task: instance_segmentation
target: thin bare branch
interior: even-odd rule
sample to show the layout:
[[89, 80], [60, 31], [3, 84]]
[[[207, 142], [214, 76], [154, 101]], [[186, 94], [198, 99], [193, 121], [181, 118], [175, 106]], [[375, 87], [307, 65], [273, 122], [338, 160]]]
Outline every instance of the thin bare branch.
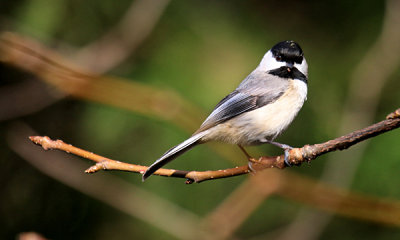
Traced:
[[[400, 220], [398, 217], [400, 213], [400, 203], [392, 200], [379, 199], [372, 197], [351, 193], [347, 191], [335, 188], [322, 183], [317, 183], [311, 179], [300, 177], [295, 174], [288, 174], [282, 175], [280, 171], [269, 171], [267, 175], [262, 172], [254, 176], [259, 180], [251, 181], [251, 186], [257, 186], [257, 188], [247, 188], [247, 192], [250, 189], [266, 191], [261, 194], [254, 203], [252, 208], [243, 207], [240, 203], [232, 205], [231, 200], [229, 205], [239, 211], [232, 211], [231, 215], [240, 212], [244, 209], [247, 215], [251, 214], [252, 210], [258, 205], [261, 199], [273, 193], [326, 210], [326, 211], [335, 212], [340, 214], [374, 222], [400, 226]], [[299, 159], [307, 161], [327, 152], [346, 148], [369, 137], [373, 137], [396, 128], [400, 126], [400, 109], [398, 109], [387, 116], [387, 119], [363, 129], [324, 143], [306, 146], [290, 152], [290, 157], [296, 160], [292, 163], [299, 163]], [[81, 149], [76, 148], [59, 140], [54, 141], [46, 137], [30, 137], [34, 142], [41, 145], [46, 149], [57, 149], [69, 152], [95, 161], [97, 164], [87, 170], [95, 172], [102, 169], [109, 170], [121, 170], [142, 173], [147, 167], [115, 161]], [[248, 166], [244, 166], [236, 168], [214, 171], [206, 171], [202, 172], [165, 169], [155, 172], [159, 175], [185, 178], [189, 179], [186, 183], [198, 182], [243, 174], [248, 173]], [[275, 167], [279, 168], [283, 167], [283, 156], [277, 156], [275, 157], [262, 157], [258, 163], [254, 163], [253, 167], [260, 169], [271, 167]], [[225, 212], [226, 205], [224, 205], [214, 214], [208, 218], [214, 221], [220, 221], [222, 225], [227, 218], [218, 219], [217, 213]], [[218, 232], [222, 237], [231, 235], [236, 228], [227, 227]], [[246, 218], [240, 218], [235, 222], [235, 226], [239, 226]], [[267, 178], [274, 181], [272, 185], [261, 180]], [[303, 151], [305, 155], [300, 157], [296, 156]]]
[[[85, 173], [94, 173], [100, 170], [116, 170], [132, 172], [143, 174], [148, 167], [139, 165], [126, 163], [110, 159], [67, 144], [60, 140], [52, 140], [48, 137], [36, 136], [31, 136], [30, 140], [37, 144], [42, 146], [46, 150], [55, 149], [67, 152], [96, 162], [96, 164], [86, 170]], [[206, 180], [223, 178], [245, 174], [249, 172], [248, 166], [237, 167], [229, 169], [213, 171], [188, 171], [169, 169], [165, 169], [163, 168], [158, 170], [153, 174], [157, 175], [170, 177], [185, 178], [188, 184], [195, 182], [199, 183]]]
[[[400, 127], [400, 108], [387, 116], [387, 119], [360, 130], [350, 133], [346, 135], [323, 143], [311, 145], [306, 145], [301, 148], [290, 149], [288, 159], [291, 164], [298, 165], [304, 162], [309, 162], [321, 155], [333, 151], [346, 149], [355, 144], [364, 140], [394, 129]], [[143, 174], [147, 167], [139, 165], [126, 163], [110, 159], [67, 144], [60, 140], [52, 140], [48, 137], [36, 136], [31, 136], [30, 140], [37, 144], [42, 146], [45, 150], [54, 149], [61, 150], [96, 162], [96, 164], [85, 171], [88, 173], [93, 173], [102, 170], [116, 170], [133, 172]], [[189, 184], [194, 182], [199, 183], [208, 180], [231, 177], [249, 173], [251, 171], [247, 165], [228, 169], [212, 171], [186, 171], [170, 169], [160, 169], [154, 173], [156, 175], [183, 178], [187, 179], [186, 183]], [[266, 156], [260, 157], [259, 160], [251, 163], [253, 170], [261, 170], [267, 168], [285, 168], [284, 155], [270, 157]]]
[[295, 152], [289, 156], [289, 162], [293, 164], [299, 164], [305, 161], [310, 161], [323, 154], [334, 151], [339, 150], [343, 150], [348, 148], [358, 143], [367, 139], [397, 128], [400, 126], [400, 108], [393, 112], [388, 115], [385, 120], [369, 126], [363, 129], [359, 130], [353, 132], [335, 139], [328, 141], [324, 143], [311, 145], [306, 145], [302, 148], [298, 149], [292, 149], [291, 153]]

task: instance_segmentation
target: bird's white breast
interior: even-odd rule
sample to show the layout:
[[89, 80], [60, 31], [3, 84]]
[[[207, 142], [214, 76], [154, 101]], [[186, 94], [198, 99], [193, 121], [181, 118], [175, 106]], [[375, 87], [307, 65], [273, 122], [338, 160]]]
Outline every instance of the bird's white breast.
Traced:
[[234, 144], [247, 145], [257, 144], [262, 139], [272, 140], [288, 127], [301, 108], [307, 96], [307, 84], [299, 80], [289, 80], [289, 86], [286, 92], [274, 102], [252, 111], [247, 112], [231, 119], [224, 123], [218, 125], [212, 128], [204, 139], [205, 141], [214, 140], [226, 142]]

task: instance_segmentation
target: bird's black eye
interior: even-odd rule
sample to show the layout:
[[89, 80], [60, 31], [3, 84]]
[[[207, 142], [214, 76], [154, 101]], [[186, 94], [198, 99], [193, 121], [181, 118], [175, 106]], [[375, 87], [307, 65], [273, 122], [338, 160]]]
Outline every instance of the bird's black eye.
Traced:
[[278, 61], [281, 61], [282, 59], [283, 58], [279, 55], [278, 57], [277, 55], [275, 59]]

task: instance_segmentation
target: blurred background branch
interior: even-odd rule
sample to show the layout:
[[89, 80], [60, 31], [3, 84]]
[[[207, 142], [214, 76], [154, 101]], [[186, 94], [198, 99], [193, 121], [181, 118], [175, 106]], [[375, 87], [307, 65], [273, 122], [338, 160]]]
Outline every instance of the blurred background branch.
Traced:
[[[0, 238], [11, 239], [26, 231], [35, 231], [50, 239], [124, 239], [128, 237], [148, 239], [263, 239], [267, 238], [332, 239], [354, 236], [365, 239], [399, 239], [398, 223], [400, 191], [396, 183], [400, 181], [397, 168], [400, 152], [397, 148], [398, 134], [394, 131], [372, 140], [373, 144], [362, 143], [342, 154], [332, 153], [311, 165], [279, 171], [269, 170], [255, 176], [235, 178], [186, 187], [172, 179], [153, 178], [145, 184], [132, 185], [138, 177], [116, 172], [99, 173], [94, 176], [75, 175], [84, 167], [61, 154], [45, 153], [46, 157], [38, 154], [39, 150], [26, 151], [33, 145], [22, 141], [31, 133], [30, 125], [41, 135], [50, 135], [118, 159], [135, 159], [143, 165], [149, 164], [172, 144], [180, 141], [199, 126], [205, 115], [201, 109], [211, 109], [215, 103], [236, 86], [254, 66], [262, 55], [274, 42], [290, 39], [300, 42], [310, 64], [309, 98], [298, 118], [279, 140], [297, 146], [312, 142], [320, 142], [371, 124], [399, 105], [398, 98], [399, 81], [398, 62], [399, 55], [398, 7], [394, 1], [383, 2], [347, 1], [325, 2], [267, 1], [224, 1], [181, 2], [152, 0], [79, 2], [67, 0], [53, 1], [34, 0], [30, 1], [1, 1], [0, 6], [0, 29], [10, 31], [0, 36], [0, 135], [1, 173]], [[220, 158], [233, 161], [234, 166], [246, 164], [239, 150], [225, 145], [208, 144], [192, 150], [170, 166], [176, 169], [223, 169], [233, 166]], [[267, 146], [248, 149], [253, 156], [277, 155], [282, 153]], [[100, 75], [110, 71], [119, 78]], [[314, 212], [309, 219], [302, 209]], [[318, 178], [324, 168], [323, 182]], [[326, 219], [325, 211], [334, 215]], [[337, 182], [348, 182], [339, 188]], [[353, 157], [364, 160], [361, 165]], [[217, 153], [211, 155], [208, 147]]]
[[42, 80], [56, 88], [63, 93], [75, 97], [106, 104], [173, 122], [187, 130], [191, 131], [199, 125], [202, 114], [200, 114], [198, 108], [186, 102], [175, 93], [164, 89], [159, 89], [135, 82], [112, 77], [106, 77], [94, 75], [68, 61], [55, 53], [33, 41], [19, 36], [12, 33], [4, 33], [0, 35], [0, 61], [29, 72], [37, 76]]
[[[119, 22], [100, 38], [79, 49], [74, 52], [75, 66], [81, 64], [97, 73], [103, 73], [109, 71], [132, 55], [136, 48], [149, 36], [168, 4], [169, 0], [151, 1], [139, 0], [133, 2], [121, 18]], [[0, 89], [0, 102], [2, 106], [0, 109], [0, 121], [3, 120], [13, 119], [21, 116], [31, 114], [51, 105], [60, 100], [66, 96], [64, 92], [54, 92], [54, 89], [49, 89], [45, 87], [40, 82], [29, 79], [21, 83], [16, 86], [12, 86]], [[19, 107], [15, 108], [4, 103], [13, 101]], [[23, 101], [27, 96], [29, 93], [31, 101]]]
[[74, 56], [75, 61], [84, 65], [93, 72], [100, 73], [106, 72], [113, 68], [128, 58], [149, 35], [160, 18], [170, 0], [137, 0], [130, 5], [125, 14], [116, 25], [95, 41], [80, 49]]

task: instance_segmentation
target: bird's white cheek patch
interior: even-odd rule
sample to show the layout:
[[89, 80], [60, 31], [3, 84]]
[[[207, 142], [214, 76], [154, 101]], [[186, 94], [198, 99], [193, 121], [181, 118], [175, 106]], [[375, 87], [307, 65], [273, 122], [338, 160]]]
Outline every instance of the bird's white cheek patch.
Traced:
[[307, 77], [308, 77], [308, 65], [306, 59], [304, 58], [302, 63], [301, 64], [295, 63], [294, 66], [302, 73]]
[[286, 63], [277, 61], [273, 56], [271, 51], [268, 51], [264, 56], [259, 65], [257, 68], [261, 70], [266, 72], [270, 70], [276, 69], [281, 67], [286, 66]]

